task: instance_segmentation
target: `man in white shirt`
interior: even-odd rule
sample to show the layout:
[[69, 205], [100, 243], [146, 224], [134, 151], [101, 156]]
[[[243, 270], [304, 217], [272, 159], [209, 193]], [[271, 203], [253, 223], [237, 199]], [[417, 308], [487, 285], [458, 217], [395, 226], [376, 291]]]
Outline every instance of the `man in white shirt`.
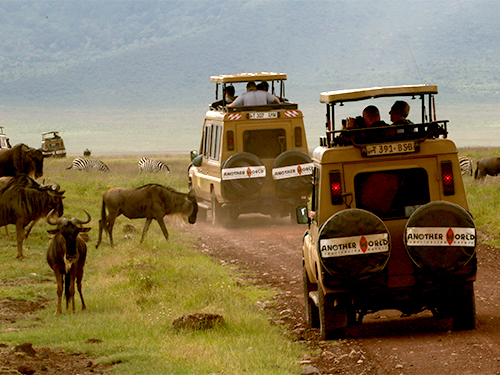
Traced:
[[231, 107], [234, 106], [254, 106], [265, 105], [275, 103], [279, 104], [279, 98], [265, 91], [261, 90], [257, 90], [256, 82], [248, 82], [246, 89], [248, 91], [238, 96], [234, 102], [227, 105]]

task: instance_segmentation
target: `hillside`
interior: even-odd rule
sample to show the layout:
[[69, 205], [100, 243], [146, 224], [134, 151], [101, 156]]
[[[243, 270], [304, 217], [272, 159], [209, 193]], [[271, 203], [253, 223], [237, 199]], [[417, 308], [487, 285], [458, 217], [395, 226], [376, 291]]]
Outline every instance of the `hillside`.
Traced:
[[[310, 125], [310, 132], [315, 139], [323, 127], [323, 107], [318, 104], [319, 93], [326, 90], [387, 85], [426, 83], [437, 84], [440, 90], [438, 102], [445, 113], [461, 131], [469, 126], [489, 128], [497, 126], [500, 83], [496, 73], [500, 52], [496, 39], [500, 29], [496, 20], [500, 10], [494, 1], [447, 0], [438, 3], [427, 1], [273, 1], [261, 0], [233, 1], [218, 0], [182, 2], [160, 1], [9, 1], [0, 3], [0, 27], [2, 38], [0, 45], [0, 91], [5, 130], [14, 142], [39, 143], [39, 133], [55, 126], [66, 136], [69, 152], [78, 152], [86, 146], [96, 151], [186, 150], [197, 147], [203, 115], [215, 94], [209, 82], [209, 75], [256, 71], [279, 71], [288, 73], [287, 97], [300, 104]], [[465, 115], [456, 117], [456, 108], [464, 109]], [[481, 112], [474, 109], [477, 104], [485, 106]]]

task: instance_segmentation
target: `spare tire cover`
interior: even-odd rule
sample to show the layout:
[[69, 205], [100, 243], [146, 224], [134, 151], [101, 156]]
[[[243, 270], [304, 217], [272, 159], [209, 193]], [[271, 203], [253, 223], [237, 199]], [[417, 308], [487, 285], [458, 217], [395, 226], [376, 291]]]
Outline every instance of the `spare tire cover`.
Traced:
[[289, 150], [280, 154], [275, 160], [273, 164], [273, 178], [277, 188], [280, 192], [292, 195], [307, 195], [311, 193], [312, 189], [312, 182], [313, 166], [311, 158], [304, 152], [297, 150]]
[[331, 217], [320, 227], [318, 245], [319, 254], [324, 270], [343, 281], [356, 281], [363, 280], [376, 275], [385, 268], [389, 260], [391, 252], [391, 244], [390, 233], [381, 219], [371, 212], [359, 209], [348, 209], [339, 212]]
[[253, 154], [245, 152], [241, 152], [230, 156], [222, 165], [222, 193], [225, 198], [230, 199], [236, 199], [241, 198], [259, 191], [265, 181], [266, 171], [264, 164], [258, 157]]
[[446, 201], [439, 201], [429, 203], [417, 209], [409, 218], [406, 225], [404, 242], [409, 256], [416, 266], [424, 270], [436, 273], [451, 273], [461, 268], [474, 257], [476, 245], [476, 231], [473, 219], [469, 212], [457, 205]]

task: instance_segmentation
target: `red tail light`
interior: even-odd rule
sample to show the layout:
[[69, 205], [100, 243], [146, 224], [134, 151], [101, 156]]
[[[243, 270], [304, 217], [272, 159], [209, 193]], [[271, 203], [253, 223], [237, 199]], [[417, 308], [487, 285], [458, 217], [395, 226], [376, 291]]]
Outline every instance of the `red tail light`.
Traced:
[[330, 174], [330, 187], [332, 204], [334, 205], [338, 205], [343, 203], [342, 193], [341, 182], [341, 176], [340, 171], [331, 171]]
[[234, 150], [234, 134], [232, 130], [228, 130], [230, 131], [227, 131], [227, 150], [231, 151]]
[[295, 127], [294, 131], [295, 133], [295, 147], [302, 147], [302, 131], [300, 127]]
[[455, 191], [454, 189], [453, 166], [451, 161], [443, 161], [445, 162], [441, 162], [441, 170], [443, 186], [443, 191], [444, 195], [454, 195]]

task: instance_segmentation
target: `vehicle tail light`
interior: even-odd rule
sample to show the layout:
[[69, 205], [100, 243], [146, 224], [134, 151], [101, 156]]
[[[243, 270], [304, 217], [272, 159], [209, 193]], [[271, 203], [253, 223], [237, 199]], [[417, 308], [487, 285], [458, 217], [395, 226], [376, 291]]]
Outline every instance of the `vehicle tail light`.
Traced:
[[443, 191], [444, 195], [454, 195], [455, 191], [454, 189], [453, 166], [451, 161], [444, 161], [442, 162], [441, 163], [441, 170], [443, 186]]
[[341, 175], [340, 171], [331, 171], [330, 174], [330, 188], [332, 204], [334, 205], [338, 205], [343, 203], [342, 191], [341, 184]]
[[302, 147], [302, 131], [300, 127], [295, 127], [294, 131], [295, 133], [295, 147]]
[[230, 131], [227, 131], [227, 150], [231, 151], [234, 150], [234, 134], [232, 130], [228, 130]]

